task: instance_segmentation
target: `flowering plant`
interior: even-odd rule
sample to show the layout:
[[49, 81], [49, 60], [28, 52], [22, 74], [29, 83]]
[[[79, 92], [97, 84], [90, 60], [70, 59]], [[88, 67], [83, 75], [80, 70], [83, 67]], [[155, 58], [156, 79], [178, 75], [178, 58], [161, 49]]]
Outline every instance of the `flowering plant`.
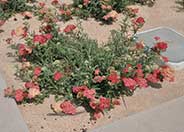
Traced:
[[[26, 4], [31, 1], [29, 0], [0, 0], [0, 20], [5, 20], [12, 16], [14, 13], [25, 12], [23, 11], [31, 10], [31, 7]], [[31, 2], [33, 2], [32, 0]]]
[[57, 113], [74, 114], [77, 112], [76, 106], [83, 106], [91, 115], [92, 119], [98, 119], [103, 115], [105, 111], [109, 110], [115, 106], [120, 104], [120, 100], [121, 96], [131, 96], [137, 88], [147, 88], [152, 83], [159, 83], [165, 80], [170, 81], [174, 81], [173, 70], [166, 64], [162, 65], [158, 64], [158, 60], [167, 61], [166, 57], [161, 55], [167, 48], [167, 43], [161, 41], [159, 37], [155, 37], [155, 45], [151, 48], [147, 47], [141, 42], [137, 42], [135, 39], [135, 35], [145, 22], [144, 18], [140, 17], [133, 18], [128, 16], [126, 16], [121, 25], [121, 30], [113, 31], [110, 39], [104, 46], [100, 46], [96, 41], [91, 39], [74, 25], [70, 24], [61, 30], [53, 21], [46, 21], [40, 28], [40, 34], [31, 34], [27, 33], [25, 37], [26, 43], [17, 45], [17, 54], [22, 65], [18, 70], [17, 74], [25, 83], [22, 89], [15, 89], [9, 88], [5, 89], [5, 95], [14, 98], [18, 103], [31, 102], [41, 103], [43, 100], [51, 95], [54, 95], [57, 103], [51, 105], [52, 110]]
[[103, 20], [101, 21], [109, 23], [111, 22], [115, 20], [116, 20], [118, 13], [125, 11], [126, 11], [126, 6], [132, 4], [136, 3], [147, 4], [153, 4], [155, 0], [73, 0], [73, 5], [75, 8], [75, 14], [83, 18], [88, 18], [90, 16], [94, 17], [99, 20]]

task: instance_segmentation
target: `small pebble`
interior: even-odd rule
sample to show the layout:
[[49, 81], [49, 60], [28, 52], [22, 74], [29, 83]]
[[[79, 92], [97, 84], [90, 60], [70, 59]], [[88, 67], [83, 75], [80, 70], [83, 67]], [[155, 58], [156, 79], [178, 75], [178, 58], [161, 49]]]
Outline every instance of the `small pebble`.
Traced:
[[110, 117], [112, 116], [108, 116], [108, 119], [112, 118]]
[[81, 128], [82, 132], [87, 132], [87, 128], [82, 128], [82, 130]]
[[17, 18], [14, 18], [14, 21], [17, 21]]

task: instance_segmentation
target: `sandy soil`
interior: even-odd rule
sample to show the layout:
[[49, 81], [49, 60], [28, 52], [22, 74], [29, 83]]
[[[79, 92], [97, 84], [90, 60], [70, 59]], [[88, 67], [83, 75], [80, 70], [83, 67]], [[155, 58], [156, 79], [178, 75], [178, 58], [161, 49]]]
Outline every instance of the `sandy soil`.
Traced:
[[[170, 100], [184, 95], [184, 70], [176, 71], [176, 81], [173, 83], [164, 83], [163, 88], [159, 89], [150, 88], [148, 89], [142, 89], [137, 91], [134, 96], [125, 98], [128, 109], [127, 109], [122, 105], [113, 110], [107, 114], [101, 119], [96, 122], [90, 122], [88, 113], [84, 112], [80, 114], [72, 116], [62, 116], [54, 115], [50, 108], [49, 104], [53, 102], [52, 98], [45, 100], [44, 104], [38, 105], [28, 104], [19, 106], [21, 112], [31, 132], [74, 132], [72, 131], [80, 132], [84, 132], [86, 127], [87, 130], [109, 123], [113, 121], [136, 113], [153, 107]], [[160, 26], [165, 26], [170, 27], [183, 34], [184, 34], [184, 12], [178, 12], [176, 7], [175, 0], [157, 0], [157, 3], [152, 8], [144, 6], [145, 7], [140, 7], [140, 15], [146, 19], [146, 23], [142, 30], [144, 30]], [[16, 70], [14, 66], [17, 64], [16, 59], [12, 56], [13, 50], [9, 48], [5, 41], [6, 39], [10, 37], [11, 30], [15, 28], [23, 23], [22, 16], [17, 15], [6, 22], [7, 23], [1, 27], [5, 31], [0, 34], [0, 45], [1, 43], [0, 52], [0, 70], [7, 82], [9, 86], [13, 85], [17, 87], [21, 86], [21, 81], [16, 78], [14, 74]], [[93, 19], [90, 19], [86, 21], [82, 21], [82, 26], [89, 35], [91, 37], [98, 40], [100, 42], [106, 42], [110, 34], [110, 30], [115, 29], [119, 27], [117, 22], [112, 25], [101, 25]], [[37, 30], [40, 23], [34, 18], [26, 21], [31, 25], [31, 30]], [[64, 23], [60, 23], [63, 28], [65, 24], [76, 22], [75, 20], [62, 24]], [[23, 41], [16, 38], [12, 40], [17, 43]], [[17, 21], [12, 20], [17, 17]], [[70, 0], [64, 0], [67, 2]]]

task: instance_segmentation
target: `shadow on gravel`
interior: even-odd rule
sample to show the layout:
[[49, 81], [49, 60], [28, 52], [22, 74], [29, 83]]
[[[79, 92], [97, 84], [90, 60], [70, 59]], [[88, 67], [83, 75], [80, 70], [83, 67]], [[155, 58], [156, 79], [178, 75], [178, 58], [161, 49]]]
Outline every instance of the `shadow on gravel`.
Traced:
[[178, 10], [175, 11], [180, 12], [184, 12], [184, 0], [176, 0], [175, 3], [178, 4], [174, 7]]

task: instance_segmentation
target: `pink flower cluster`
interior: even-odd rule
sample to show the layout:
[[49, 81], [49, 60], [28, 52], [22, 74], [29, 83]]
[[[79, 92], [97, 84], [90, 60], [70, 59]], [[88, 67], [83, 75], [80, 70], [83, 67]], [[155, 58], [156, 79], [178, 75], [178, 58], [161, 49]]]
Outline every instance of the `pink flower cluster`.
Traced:
[[32, 53], [32, 48], [29, 47], [24, 44], [20, 44], [18, 48], [18, 52], [20, 56], [24, 56]]
[[89, 105], [94, 112], [93, 115], [94, 119], [96, 119], [100, 118], [105, 109], [110, 109], [111, 105], [111, 103], [114, 105], [120, 105], [120, 104], [119, 100], [115, 99], [111, 102], [111, 99], [110, 98], [106, 98], [101, 96], [99, 99], [95, 98], [95, 95], [96, 93], [94, 89], [90, 89], [86, 86], [76, 86], [72, 88], [73, 93], [77, 94], [77, 97], [81, 99], [85, 99], [84, 98], [88, 99], [89, 103]]
[[81, 98], [84, 97], [91, 100], [94, 100], [95, 98], [96, 91], [94, 89], [90, 89], [86, 86], [74, 86], [72, 89], [73, 93], [77, 94], [77, 96]]
[[72, 115], [76, 113], [76, 109], [75, 106], [70, 102], [72, 101], [65, 101], [61, 103], [60, 106], [62, 112], [66, 114], [72, 114]]
[[40, 44], [45, 44], [48, 40], [52, 39], [53, 35], [52, 37], [52, 34], [43, 34], [39, 35], [34, 35], [33, 42], [36, 43], [36, 42]]
[[27, 89], [16, 89], [16, 90], [12, 88], [9, 87], [4, 90], [4, 92], [5, 96], [14, 97], [16, 101], [17, 102], [21, 102], [25, 99], [32, 99], [39, 95], [40, 95], [40, 89], [39, 85], [33, 82], [26, 82], [25, 84], [25, 88]]

